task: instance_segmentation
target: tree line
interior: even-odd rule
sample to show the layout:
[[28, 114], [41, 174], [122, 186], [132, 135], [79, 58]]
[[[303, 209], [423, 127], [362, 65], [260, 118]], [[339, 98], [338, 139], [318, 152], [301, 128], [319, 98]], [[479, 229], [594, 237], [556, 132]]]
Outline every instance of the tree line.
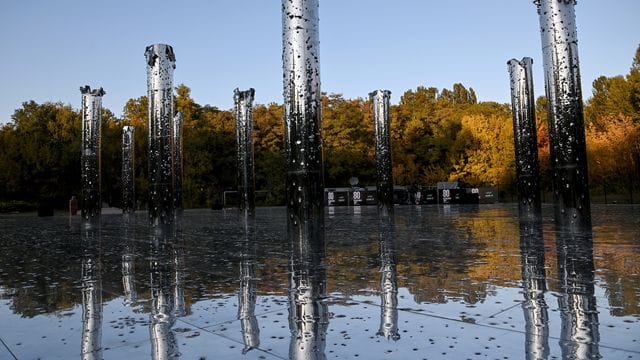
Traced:
[[[509, 105], [492, 102], [479, 102], [473, 89], [456, 82], [451, 89], [422, 86], [403, 92], [397, 105], [391, 105], [390, 112], [394, 180], [396, 184], [432, 186], [439, 181], [455, 181], [474, 186], [496, 186], [505, 194], [514, 194], [516, 186], [512, 117]], [[15, 111], [10, 122], [0, 127], [0, 201], [54, 202], [63, 208], [71, 196], [80, 192], [80, 162], [81, 116], [80, 111], [61, 103], [27, 101]], [[624, 76], [600, 77], [593, 82], [593, 95], [584, 103], [591, 192], [596, 196], [622, 194], [631, 199], [639, 187], [640, 169], [640, 46], [636, 53], [629, 73]], [[223, 190], [236, 190], [235, 123], [233, 111], [196, 103], [191, 97], [189, 88], [183, 84], [175, 88], [175, 109], [184, 115], [184, 176], [183, 191], [185, 207], [207, 207], [220, 203]], [[346, 99], [340, 94], [324, 94], [322, 98], [325, 183], [327, 187], [348, 186], [350, 177], [357, 176], [363, 185], [375, 185], [375, 165], [373, 115], [370, 102], [367, 98]], [[112, 206], [119, 206], [121, 201], [121, 130], [124, 125], [136, 126], [136, 196], [144, 205], [148, 191], [147, 172], [148, 103], [146, 95], [126, 101], [121, 118], [105, 107], [102, 113], [102, 200]], [[264, 202], [270, 204], [284, 204], [283, 109], [282, 104], [255, 104], [253, 112], [254, 124], [256, 188], [268, 194]], [[538, 97], [536, 115], [542, 188], [551, 191], [546, 102], [545, 97]]]

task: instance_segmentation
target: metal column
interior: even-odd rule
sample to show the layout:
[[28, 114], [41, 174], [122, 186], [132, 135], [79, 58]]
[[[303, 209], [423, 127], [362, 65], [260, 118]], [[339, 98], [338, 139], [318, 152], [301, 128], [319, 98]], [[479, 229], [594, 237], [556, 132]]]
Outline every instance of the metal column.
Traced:
[[554, 197], [556, 209], [556, 221], [560, 224], [572, 226], [587, 225], [591, 223], [587, 168], [585, 133], [577, 41], [574, 7], [576, 0], [536, 0], [540, 24], [544, 65], [546, 94], [548, 101], [548, 119], [549, 123], [551, 164], [553, 173]]
[[147, 64], [147, 76], [149, 112], [149, 217], [152, 225], [167, 224], [173, 222], [174, 212], [174, 174], [173, 169], [174, 165], [173, 158], [173, 118], [174, 114], [173, 99], [173, 71], [175, 67], [175, 56], [171, 46], [163, 44], [155, 44], [147, 47], [145, 53]]
[[377, 188], [378, 207], [389, 210], [393, 208], [393, 189], [392, 158], [390, 135], [389, 106], [391, 92], [387, 90], [375, 90], [369, 94], [373, 109], [375, 133], [376, 159], [377, 181], [376, 188]]
[[245, 211], [253, 214], [255, 205], [255, 188], [254, 165], [253, 121], [253, 103], [255, 90], [252, 88], [243, 92], [238, 89], [234, 89], [234, 97], [236, 124], [237, 154], [237, 180], [239, 199], [239, 207], [241, 211]]
[[82, 189], [81, 202], [81, 214], [84, 219], [89, 219], [99, 216], [101, 212], [101, 100], [105, 92], [102, 88], [92, 89], [88, 86], [82, 86], [80, 90], [82, 97], [81, 113], [82, 117], [81, 182]]
[[183, 206], [182, 186], [183, 182], [183, 118], [182, 113], [179, 112], [175, 114], [173, 121], [173, 150], [174, 172], [174, 208], [177, 210], [181, 210]]
[[519, 209], [522, 215], [529, 214], [539, 214], [541, 210], [541, 205], [539, 181], [539, 173], [535, 108], [535, 97], [533, 89], [532, 64], [533, 60], [526, 56], [520, 61], [513, 59], [507, 62], [509, 67], [514, 137], [517, 183], [518, 187]]
[[122, 205], [123, 213], [128, 214], [135, 212], [135, 126], [124, 126], [122, 136], [122, 190], [123, 194]]
[[319, 48], [319, 0], [282, 0], [283, 39], [283, 79], [285, 134], [285, 147], [287, 167], [286, 188], [287, 205], [290, 210], [290, 223], [294, 225], [309, 221], [314, 217], [323, 218], [324, 195], [321, 126], [321, 102]]

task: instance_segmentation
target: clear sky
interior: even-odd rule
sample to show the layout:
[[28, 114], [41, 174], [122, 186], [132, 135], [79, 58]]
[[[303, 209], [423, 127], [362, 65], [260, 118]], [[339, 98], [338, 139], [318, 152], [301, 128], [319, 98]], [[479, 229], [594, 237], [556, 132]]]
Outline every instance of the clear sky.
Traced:
[[[281, 37], [281, 0], [188, 0], [182, 1], [140, 0], [75, 1], [71, 0], [1, 0], [0, 9], [0, 123], [6, 123], [23, 101], [60, 101], [78, 108], [80, 103], [79, 85], [102, 86], [107, 91], [102, 105], [120, 116], [126, 100], [146, 94], [145, 47], [153, 42], [173, 45], [177, 60], [174, 81], [188, 85], [196, 102], [231, 109], [233, 89], [255, 87], [257, 103], [282, 102]], [[538, 16], [532, 0], [320, 0], [321, 77], [323, 92], [343, 93], [346, 98], [366, 97], [371, 90], [382, 88], [392, 90], [392, 103], [397, 103], [403, 92], [421, 85], [450, 88], [455, 81], [473, 87], [480, 100], [510, 101], [509, 86], [506, 62], [511, 58], [532, 57], [534, 61], [535, 93], [544, 95]], [[582, 79], [585, 99], [591, 94], [591, 83], [597, 76], [627, 74], [640, 39], [640, 0], [579, 0], [576, 7]]]

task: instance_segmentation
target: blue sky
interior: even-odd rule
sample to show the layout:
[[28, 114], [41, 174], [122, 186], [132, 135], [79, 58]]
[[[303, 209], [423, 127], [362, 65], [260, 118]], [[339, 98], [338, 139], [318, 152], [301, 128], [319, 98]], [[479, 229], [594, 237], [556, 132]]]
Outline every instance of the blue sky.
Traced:
[[[255, 87], [257, 103], [282, 102], [281, 37], [281, 4], [279, 0], [187, 0], [178, 2], [138, 0], [81, 1], [63, 0], [2, 0], [0, 11], [0, 123], [6, 123], [23, 101], [60, 101], [79, 108], [81, 84], [106, 89], [103, 105], [120, 116], [126, 100], [146, 94], [145, 47], [153, 42], [173, 45], [177, 60], [174, 81], [188, 85], [196, 102], [228, 109], [232, 107], [233, 89]], [[397, 103], [403, 92], [421, 85], [450, 88], [455, 81], [473, 87], [481, 100], [508, 102], [510, 97], [506, 63], [510, 58], [528, 56], [534, 59], [535, 93], [544, 95], [538, 16], [531, 0], [470, 0], [448, 1], [422, 0], [320, 0], [321, 77], [323, 91], [343, 94], [347, 98], [364, 97], [373, 89], [385, 88], [392, 91], [392, 102]], [[640, 39], [640, 0], [579, 0], [576, 7], [582, 79], [585, 99], [591, 94], [591, 83], [597, 76], [627, 74]]]

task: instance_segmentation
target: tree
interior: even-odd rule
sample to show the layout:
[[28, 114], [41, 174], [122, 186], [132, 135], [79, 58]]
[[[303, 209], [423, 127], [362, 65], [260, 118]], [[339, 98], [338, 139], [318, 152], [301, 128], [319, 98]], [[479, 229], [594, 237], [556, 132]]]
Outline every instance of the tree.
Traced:
[[535, 107], [536, 111], [537, 143], [538, 157], [540, 176], [540, 188], [542, 192], [547, 192], [552, 191], [552, 175], [550, 159], [550, 142], [548, 124], [547, 98], [543, 96], [537, 98]]
[[176, 95], [174, 98], [174, 108], [176, 113], [179, 112], [182, 114], [183, 120], [183, 124], [185, 127], [192, 126], [192, 122], [200, 119], [201, 106], [192, 99], [190, 95], [191, 89], [184, 84], [180, 84], [176, 89]]
[[267, 203], [280, 205], [284, 204], [286, 163], [284, 155], [283, 143], [284, 139], [283, 105], [272, 103], [267, 105], [258, 105], [254, 108], [253, 115], [254, 115], [255, 163], [256, 190], [260, 190], [267, 191]]
[[0, 148], [1, 159], [0, 170], [1, 194], [6, 199], [24, 200], [38, 202], [53, 202], [58, 206], [63, 206], [73, 194], [78, 194], [80, 186], [80, 114], [67, 105], [49, 102], [42, 104], [31, 101], [22, 103], [22, 107], [14, 112], [11, 123], [3, 127]]
[[625, 76], [606, 77], [602, 76], [593, 81], [593, 95], [587, 102], [585, 109], [587, 128], [587, 143], [589, 167], [590, 184], [597, 192], [606, 188], [608, 193], [628, 192], [630, 200], [633, 200], [633, 193], [638, 187], [638, 179], [640, 175], [640, 143], [637, 138], [638, 129], [640, 122], [640, 47], [637, 48], [629, 74]]
[[468, 90], [463, 85], [459, 83], [455, 83], [453, 86], [453, 99], [455, 104], [471, 104], [471, 98]]
[[633, 117], [634, 111], [631, 100], [631, 96], [630, 85], [623, 76], [617, 76], [609, 78], [602, 76], [593, 81], [593, 96], [588, 100], [585, 113], [587, 125], [592, 123], [596, 126], [602, 128], [607, 126], [600, 121], [609, 114], [620, 114]]
[[[455, 82], [451, 90], [422, 86], [403, 92], [398, 104], [390, 107], [390, 130], [395, 184], [433, 185], [440, 181], [455, 180], [474, 185], [493, 185], [505, 190], [514, 190], [515, 179], [511, 113], [509, 105], [490, 102], [478, 102], [474, 89]], [[35, 202], [54, 199], [59, 206], [65, 206], [69, 197], [80, 192], [80, 114], [69, 106], [58, 103], [38, 104], [30, 100], [15, 111], [12, 122], [0, 128], [0, 200], [21, 199]], [[592, 189], [601, 189], [604, 182], [611, 192], [626, 191], [632, 196], [640, 177], [640, 113], [640, 46], [636, 52], [629, 74], [624, 76], [600, 77], [593, 82], [593, 95], [586, 103], [587, 142]], [[221, 201], [221, 192], [236, 189], [236, 122], [232, 111], [195, 103], [186, 84], [181, 84], [176, 88], [175, 109], [183, 114], [184, 177], [183, 194], [185, 207], [205, 207]], [[362, 98], [346, 99], [340, 94], [322, 95], [325, 180], [326, 186], [346, 186], [351, 175], [359, 177], [362, 184], [375, 184], [376, 173], [373, 116], [370, 101]], [[118, 205], [121, 199], [121, 131], [123, 124], [136, 126], [136, 196], [143, 204], [147, 199], [148, 105], [147, 96], [127, 100], [120, 120], [105, 108], [102, 119], [103, 199], [113, 205]], [[279, 104], [256, 104], [254, 108], [254, 131], [256, 190], [267, 190], [270, 204], [283, 204], [286, 166], [283, 154], [283, 106]], [[542, 189], [550, 189], [551, 176], [546, 97], [539, 97], [536, 102], [536, 118]]]
[[122, 121], [115, 116], [109, 109], [103, 109], [102, 113], [102, 117], [101, 165], [102, 180], [101, 185], [102, 201], [112, 207], [120, 207], [122, 203], [122, 184], [121, 180], [122, 170]]
[[513, 189], [515, 182], [515, 168], [512, 118], [502, 111], [490, 115], [478, 114], [465, 115], [462, 119], [462, 129], [456, 139], [454, 154], [460, 154], [454, 163], [454, 170], [449, 177], [449, 181], [458, 181], [477, 186], [498, 186]]
[[603, 126], [592, 124], [587, 127], [587, 144], [589, 167], [589, 177], [593, 184], [601, 185], [604, 192], [614, 192], [618, 189], [627, 189], [632, 200], [635, 180], [640, 175], [637, 171], [640, 157], [640, 124], [634, 123], [631, 117], [620, 115], [604, 117], [600, 119]]
[[477, 102], [477, 97], [475, 92], [473, 88], [470, 87], [469, 90], [469, 99], [471, 104], [476, 104]]
[[122, 125], [130, 125], [135, 127], [135, 147], [134, 151], [135, 161], [135, 198], [137, 203], [142, 204], [146, 204], [148, 200], [148, 99], [145, 95], [137, 98], [128, 100], [123, 109]]
[[235, 120], [231, 111], [223, 111], [211, 106], [203, 106], [200, 112], [200, 119], [184, 129], [184, 173], [183, 194], [185, 207], [195, 207], [210, 206], [214, 204], [221, 204], [223, 191], [237, 189], [236, 178], [236, 155]]
[[357, 176], [362, 184], [374, 184], [376, 180], [375, 169], [375, 152], [373, 122], [373, 117], [371, 111], [371, 103], [362, 99], [346, 100], [339, 94], [331, 94], [323, 98], [323, 132], [324, 162], [326, 171], [325, 184], [332, 187], [339, 186], [348, 186], [350, 177]]
[[626, 78], [628, 84], [629, 98], [631, 108], [633, 112], [631, 116], [635, 123], [640, 123], [640, 46], [637, 47], [630, 71]]

